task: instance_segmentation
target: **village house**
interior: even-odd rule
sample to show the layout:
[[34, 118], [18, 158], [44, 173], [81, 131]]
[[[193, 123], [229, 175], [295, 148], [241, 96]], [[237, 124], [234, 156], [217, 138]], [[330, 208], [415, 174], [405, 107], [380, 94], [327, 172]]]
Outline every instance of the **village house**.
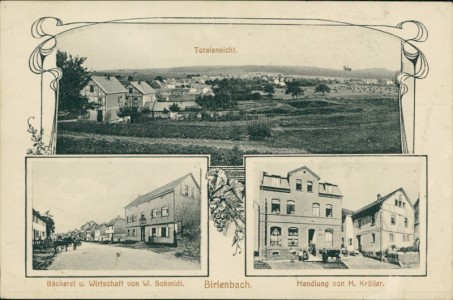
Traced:
[[107, 75], [109, 76], [91, 76], [91, 78], [87, 85], [81, 90], [81, 95], [87, 98], [90, 103], [96, 104], [97, 108], [89, 110], [87, 115], [87, 119], [100, 122], [107, 122], [119, 119], [117, 112], [121, 106], [125, 105], [126, 95], [127, 91], [123, 85], [113, 76]]
[[94, 233], [92, 238], [91, 234], [91, 230], [92, 231], [94, 227], [98, 225], [96, 222], [92, 221], [88, 221], [88, 222], [81, 226], [81, 233], [80, 235], [81, 239], [86, 240], [92, 240], [94, 237]]
[[384, 251], [395, 246], [398, 248], [412, 246], [414, 242], [414, 228], [415, 210], [409, 198], [402, 187], [384, 196], [378, 194], [376, 200], [358, 210], [351, 216], [354, 223], [355, 247], [364, 252], [370, 252], [375, 253]]
[[200, 188], [193, 175], [190, 173], [144, 195], [139, 196], [125, 207], [126, 223], [126, 238], [129, 240], [144, 241], [152, 243], [165, 244], [175, 244], [177, 234], [186, 229], [200, 229], [200, 215], [201, 211]]
[[107, 239], [106, 228], [106, 223], [103, 223], [99, 225], [95, 228], [94, 240], [97, 241], [102, 241], [106, 239]]
[[125, 106], [139, 108], [141, 109], [145, 107], [151, 107], [153, 102], [156, 100], [156, 91], [149, 85], [144, 81], [131, 81], [127, 86], [126, 84], [127, 93]]
[[418, 198], [414, 204], [415, 215], [414, 228], [414, 232], [415, 238], [420, 238], [420, 221], [419, 204], [419, 200]]
[[33, 209], [32, 211], [33, 217], [32, 225], [33, 233], [33, 240], [43, 240], [47, 238], [47, 224], [42, 216], [37, 211]]
[[106, 224], [105, 235], [106, 233], [106, 238], [110, 241], [120, 241], [124, 239], [126, 231], [125, 226], [125, 220], [119, 216], [116, 217]]
[[257, 218], [258, 233], [255, 242], [257, 254], [264, 260], [275, 260], [290, 259], [296, 251], [311, 249], [314, 255], [324, 248], [329, 249], [340, 249], [341, 243], [342, 201], [342, 195], [337, 185], [321, 182], [320, 177], [307, 167], [303, 166], [288, 173], [286, 177], [271, 175], [264, 171], [260, 185], [260, 193], [259, 204], [255, 206]]

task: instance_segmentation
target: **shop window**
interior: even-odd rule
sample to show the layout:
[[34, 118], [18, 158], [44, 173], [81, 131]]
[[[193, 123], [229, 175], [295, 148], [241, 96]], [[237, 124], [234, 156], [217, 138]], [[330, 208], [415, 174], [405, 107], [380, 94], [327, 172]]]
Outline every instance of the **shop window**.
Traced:
[[288, 246], [298, 246], [298, 228], [293, 227], [289, 227], [291, 228], [288, 228]]
[[270, 245], [271, 246], [281, 246], [281, 228], [279, 227], [271, 227]]

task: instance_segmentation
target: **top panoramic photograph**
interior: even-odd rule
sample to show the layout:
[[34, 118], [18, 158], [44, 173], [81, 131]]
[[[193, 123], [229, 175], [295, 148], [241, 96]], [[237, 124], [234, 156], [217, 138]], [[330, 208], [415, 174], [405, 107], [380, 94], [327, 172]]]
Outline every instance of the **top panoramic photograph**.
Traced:
[[211, 165], [242, 165], [243, 154], [293, 154], [402, 153], [399, 87], [396, 78], [401, 69], [401, 42], [397, 38], [360, 27], [322, 27], [171, 24], [99, 24], [65, 32], [57, 37], [56, 65], [64, 72], [59, 84], [57, 154], [211, 154]]

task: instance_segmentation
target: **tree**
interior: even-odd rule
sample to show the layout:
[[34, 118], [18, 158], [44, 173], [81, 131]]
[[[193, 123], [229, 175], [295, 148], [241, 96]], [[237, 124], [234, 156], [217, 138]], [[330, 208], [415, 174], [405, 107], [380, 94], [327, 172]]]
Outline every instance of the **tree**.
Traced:
[[134, 77], [130, 75], [129, 75], [127, 79], [129, 82], [133, 81], [134, 79]]
[[82, 66], [86, 59], [86, 57], [80, 57], [76, 56], [74, 57], [66, 52], [57, 51], [56, 58], [56, 65], [63, 71], [63, 75], [59, 82], [59, 110], [66, 110], [74, 114], [81, 115], [85, 114], [87, 110], [93, 108], [93, 104], [89, 103], [86, 97], [81, 96], [80, 91], [86, 86], [90, 79], [87, 69]]
[[162, 82], [167, 79], [163, 77], [159, 75], [160, 76], [156, 76], [154, 79], [154, 80], [158, 80], [158, 81]]
[[266, 92], [268, 94], [273, 94], [275, 93], [275, 89], [274, 86], [269, 84], [270, 85], [266, 85], [264, 88], [264, 92]]
[[286, 95], [290, 94], [293, 98], [293, 99], [297, 98], [298, 95], [303, 95], [304, 93], [304, 92], [299, 85], [292, 84], [288, 84], [285, 93]]
[[315, 93], [319, 92], [323, 92], [322, 93], [324, 96], [325, 92], [330, 93], [330, 87], [325, 84], [326, 83], [322, 83], [318, 85], [315, 89]]
[[176, 113], [174, 112], [179, 112], [180, 110], [180, 108], [178, 104], [174, 103], [171, 105], [170, 105], [169, 109], [170, 111]]

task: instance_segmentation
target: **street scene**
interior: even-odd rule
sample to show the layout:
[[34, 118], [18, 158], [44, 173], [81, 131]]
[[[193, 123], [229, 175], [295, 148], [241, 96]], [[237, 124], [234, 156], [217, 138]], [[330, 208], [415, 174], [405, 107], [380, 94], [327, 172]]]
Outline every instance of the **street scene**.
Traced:
[[[175, 166], [168, 167], [169, 159], [136, 159], [113, 160], [100, 159], [94, 165], [92, 160], [76, 159], [69, 159], [63, 163], [49, 161], [37, 163], [33, 160], [29, 163], [33, 171], [33, 218], [31, 226], [32, 232], [32, 270], [148, 270], [155, 271], [180, 270], [202, 270], [201, 254], [207, 249], [202, 245], [201, 210], [201, 184], [202, 162], [207, 163], [206, 157], [191, 160], [175, 158]], [[118, 184], [117, 178], [122, 172], [128, 170], [140, 176], [129, 175]], [[87, 173], [87, 179], [82, 179], [76, 174], [66, 175], [78, 169]], [[58, 197], [54, 199], [45, 192], [50, 185]], [[157, 176], [149, 170], [163, 169], [165, 165], [167, 171], [163, 171]], [[61, 171], [66, 174], [64, 180], [57, 179]], [[87, 183], [96, 185], [96, 189], [87, 188]], [[108, 217], [117, 212], [116, 216]]]
[[[421, 236], [420, 200], [423, 193], [423, 176], [424, 172], [423, 161], [415, 159], [404, 161], [350, 158], [331, 158], [308, 159], [292, 158], [300, 167], [285, 163], [281, 166], [282, 162], [277, 159], [252, 158], [255, 183], [254, 189], [258, 191], [259, 198], [253, 202], [253, 228], [254, 236], [253, 269], [271, 269], [300, 270], [309, 269], [416, 269], [420, 267]], [[385, 178], [380, 182], [369, 180], [366, 174], [373, 174], [372, 178]], [[376, 196], [372, 197], [372, 191], [377, 191]], [[387, 173], [391, 168], [393, 175]], [[352, 168], [356, 174], [351, 173]]]

